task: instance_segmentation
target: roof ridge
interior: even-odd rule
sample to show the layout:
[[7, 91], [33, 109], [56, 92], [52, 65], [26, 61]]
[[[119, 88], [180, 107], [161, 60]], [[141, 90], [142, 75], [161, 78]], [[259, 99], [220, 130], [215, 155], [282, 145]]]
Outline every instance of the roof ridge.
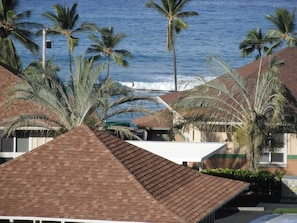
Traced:
[[[120, 140], [120, 139], [102, 130], [92, 129], [91, 129], [95, 134], [100, 141], [109, 149], [112, 154], [130, 174], [132, 174], [129, 176], [134, 178], [133, 183], [136, 183], [136, 185], [141, 186], [145, 191], [145, 192], [149, 194], [151, 198], [157, 202], [158, 202], [158, 199], [151, 193], [147, 189], [139, 180], [135, 175], [132, 169], [128, 168], [128, 166], [124, 164], [118, 156], [111, 150], [110, 149], [109, 144], [106, 142], [104, 140], [103, 142], [101, 137], [108, 134], [111, 137], [116, 141]], [[181, 223], [185, 222], [186, 223], [184, 219], [183, 219], [178, 215], [168, 208], [165, 204], [161, 203], [159, 204], [163, 206], [163, 208], [164, 208], [172, 214], [176, 220]], [[154, 154], [139, 147], [133, 145], [124, 141], [122, 141], [122, 143], [131, 145], [132, 147], [136, 147], [140, 150], [150, 153], [155, 156], [158, 156]]]

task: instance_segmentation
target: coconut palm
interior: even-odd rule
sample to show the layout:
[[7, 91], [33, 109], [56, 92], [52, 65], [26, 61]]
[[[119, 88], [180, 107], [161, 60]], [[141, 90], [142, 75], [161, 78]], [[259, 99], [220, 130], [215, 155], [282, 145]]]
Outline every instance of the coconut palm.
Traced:
[[[222, 126], [229, 127], [229, 130], [235, 132], [234, 138], [239, 145], [246, 147], [248, 156], [252, 169], [258, 169], [258, 165], [261, 149], [265, 147], [265, 143], [271, 133], [280, 128], [279, 124], [283, 124], [284, 107], [286, 102], [285, 91], [278, 77], [278, 70], [277, 65], [279, 61], [275, 62], [272, 60], [267, 71], [263, 73], [259, 70], [258, 76], [254, 83], [249, 85], [242, 76], [230, 68], [229, 65], [217, 57], [212, 57], [210, 61], [211, 66], [217, 63], [223, 68], [224, 75], [216, 79], [206, 83], [190, 91], [175, 104], [176, 109], [179, 109], [186, 121], [181, 126], [195, 125], [202, 131], [209, 131], [213, 130], [218, 131]], [[262, 59], [260, 58], [259, 63], [262, 68]]]
[[[10, 103], [19, 100], [23, 100], [39, 104], [45, 109], [46, 113], [30, 114], [26, 114], [14, 117], [6, 121], [6, 129], [4, 134], [10, 135], [17, 127], [26, 127], [30, 126], [41, 127], [60, 133], [70, 130], [84, 123], [94, 127], [102, 127], [106, 119], [117, 113], [108, 113], [109, 109], [114, 108], [129, 101], [142, 100], [155, 100], [150, 98], [132, 96], [131, 94], [120, 92], [118, 88], [109, 78], [98, 84], [98, 80], [100, 75], [104, 68], [102, 64], [95, 63], [93, 58], [87, 60], [79, 57], [75, 59], [75, 73], [72, 77], [70, 82], [65, 85], [56, 74], [56, 72], [49, 72], [42, 76], [44, 70], [41, 68], [39, 72], [30, 72], [26, 75], [22, 75], [22, 78], [25, 82], [18, 84], [11, 89], [11, 95], [8, 101]], [[118, 113], [123, 112], [139, 111], [146, 112], [150, 109], [142, 109], [138, 106], [134, 108], [126, 109], [118, 109]], [[109, 100], [115, 91], [119, 95], [121, 94], [127, 97], [119, 97], [117, 103]], [[101, 112], [106, 110], [106, 115]]]
[[267, 15], [266, 18], [271, 22], [274, 24], [276, 29], [268, 30], [267, 35], [273, 38], [275, 38], [279, 41], [285, 40], [287, 45], [287, 46], [291, 46], [296, 45], [296, 33], [293, 33], [295, 28], [295, 12], [296, 8], [293, 9], [292, 13], [289, 12], [288, 9], [282, 8], [275, 10], [275, 14], [273, 15]]
[[254, 29], [250, 30], [246, 36], [246, 38], [240, 43], [239, 48], [241, 51], [243, 57], [247, 57], [252, 53], [257, 50], [256, 60], [263, 56], [266, 56], [271, 54], [273, 49], [277, 47], [279, 45], [279, 41], [275, 44], [271, 44], [274, 42], [275, 39], [272, 39], [265, 35], [263, 33], [261, 28], [257, 28], [259, 29]]
[[40, 25], [36, 23], [23, 21], [24, 18], [29, 18], [31, 13], [30, 11], [25, 11], [17, 14], [15, 10], [18, 5], [19, 1], [17, 0], [0, 0], [0, 50], [0, 61], [17, 70], [21, 71], [21, 62], [20, 58], [17, 53], [15, 46], [14, 41], [18, 41], [22, 45], [33, 53], [37, 53], [38, 49], [38, 45], [32, 40], [32, 28], [40, 27]]
[[101, 39], [94, 35], [90, 35], [90, 39], [94, 41], [94, 45], [93, 43], [89, 49], [88, 47], [87, 53], [96, 53], [95, 57], [96, 57], [100, 56], [101, 52], [106, 58], [107, 67], [107, 71], [106, 78], [110, 77], [109, 76], [110, 70], [110, 58], [114, 59], [113, 60], [117, 65], [127, 67], [129, 63], [123, 58], [130, 58], [132, 54], [128, 51], [124, 49], [115, 49], [119, 44], [126, 36], [124, 33], [114, 34], [113, 27], [105, 27], [100, 30], [101, 34]]
[[53, 6], [55, 13], [49, 12], [44, 13], [43, 16], [47, 18], [53, 22], [53, 26], [49, 28], [47, 32], [50, 34], [54, 34], [63, 35], [67, 38], [68, 49], [69, 61], [69, 67], [70, 73], [72, 76], [72, 53], [75, 48], [78, 44], [79, 39], [72, 35], [87, 31], [98, 31], [98, 27], [93, 23], [84, 22], [80, 25], [78, 25], [79, 18], [79, 14], [77, 11], [77, 3], [73, 3], [72, 7], [68, 7], [57, 4]]
[[174, 64], [174, 75], [175, 91], [177, 91], [177, 74], [176, 59], [176, 55], [174, 41], [174, 33], [178, 34], [182, 29], [185, 30], [188, 28], [188, 24], [184, 21], [183, 22], [182, 18], [190, 17], [191, 16], [198, 15], [198, 13], [193, 11], [188, 11], [184, 12], [182, 11], [184, 7], [191, 0], [161, 0], [161, 5], [159, 5], [151, 0], [150, 0], [146, 3], [146, 7], [155, 9], [156, 10], [167, 18], [168, 22], [167, 29], [167, 33], [166, 44], [168, 50], [173, 52]]

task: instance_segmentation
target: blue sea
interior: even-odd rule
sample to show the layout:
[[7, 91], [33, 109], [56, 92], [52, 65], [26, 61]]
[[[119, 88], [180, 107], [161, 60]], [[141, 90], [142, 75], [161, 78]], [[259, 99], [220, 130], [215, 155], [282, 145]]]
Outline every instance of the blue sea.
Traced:
[[[124, 33], [128, 36], [116, 48], [129, 50], [132, 54], [132, 58], [128, 60], [129, 64], [128, 68], [119, 67], [112, 63], [110, 73], [112, 78], [117, 80], [130, 87], [134, 81], [134, 87], [138, 89], [174, 90], [173, 61], [172, 52], [168, 52], [166, 48], [166, 39], [167, 19], [155, 11], [145, 7], [146, 0], [59, 0], [54, 1], [44, 0], [20, 0], [19, 11], [32, 10], [32, 15], [29, 21], [41, 23], [47, 27], [51, 27], [51, 22], [41, 16], [46, 11], [54, 12], [52, 6], [57, 3], [72, 6], [74, 2], [78, 2], [78, 12], [80, 16], [79, 24], [86, 21], [95, 23], [100, 27], [114, 26], [114, 33]], [[192, 0], [183, 11], [196, 11], [200, 15], [184, 19], [190, 26], [175, 37], [175, 42], [177, 58], [177, 64], [178, 82], [187, 81], [195, 85], [194, 79], [199, 75], [209, 78], [215, 77], [204, 63], [208, 55], [218, 55], [235, 69], [253, 61], [255, 54], [248, 58], [243, 58], [238, 48], [239, 44], [245, 37], [249, 30], [253, 28], [261, 28], [265, 32], [274, 26], [265, 19], [266, 14], [274, 14], [274, 10], [278, 8], [286, 8], [292, 11], [297, 4], [296, 0], [241, 0]], [[46, 50], [46, 59], [54, 58], [56, 64], [61, 67], [60, 76], [66, 80], [69, 74], [68, 67], [67, 41], [62, 37], [46, 35], [46, 39], [51, 40], [52, 48]], [[86, 35], [75, 35], [80, 39], [79, 45], [74, 52], [75, 56], [84, 55], [91, 42]], [[23, 60], [24, 68], [32, 60], [38, 59], [42, 55], [34, 56], [20, 46], [16, 47]], [[35, 41], [42, 47], [42, 37], [38, 37]], [[159, 4], [159, 0], [154, 1]]]

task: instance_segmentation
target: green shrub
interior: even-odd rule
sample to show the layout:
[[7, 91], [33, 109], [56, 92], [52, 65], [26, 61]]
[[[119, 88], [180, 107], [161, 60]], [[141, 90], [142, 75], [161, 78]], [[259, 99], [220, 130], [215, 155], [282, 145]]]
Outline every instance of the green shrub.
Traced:
[[270, 196], [280, 196], [281, 190], [281, 179], [283, 175], [283, 173], [278, 173], [274, 174], [268, 171], [263, 170], [255, 171], [248, 170], [242, 169], [227, 169], [220, 168], [216, 169], [209, 169], [203, 170], [200, 172], [207, 174], [215, 176], [238, 180], [250, 183], [249, 192], [253, 192], [251, 193], [257, 195]]

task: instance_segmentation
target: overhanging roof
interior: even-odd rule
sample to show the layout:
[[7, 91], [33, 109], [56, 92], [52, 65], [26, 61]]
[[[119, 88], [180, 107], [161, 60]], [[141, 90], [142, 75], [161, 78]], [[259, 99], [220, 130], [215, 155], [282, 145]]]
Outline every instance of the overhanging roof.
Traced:
[[219, 177], [210, 176], [172, 162], [113, 136], [103, 131], [97, 131], [83, 125], [55, 138], [49, 142], [17, 158], [0, 165], [0, 187], [3, 192], [0, 198], [0, 216], [6, 216], [10, 218], [25, 217], [69, 219], [80, 219], [112, 221], [174, 223], [195, 223], [204, 219], [248, 187], [247, 183]]
[[178, 164], [182, 164], [184, 162], [202, 162], [202, 160], [207, 158], [214, 154], [226, 146], [226, 143], [220, 143], [212, 142], [208, 143], [200, 142], [175, 142], [169, 141], [171, 142], [165, 141], [146, 141], [128, 140], [129, 143], [144, 149], [155, 154], [167, 159]]

